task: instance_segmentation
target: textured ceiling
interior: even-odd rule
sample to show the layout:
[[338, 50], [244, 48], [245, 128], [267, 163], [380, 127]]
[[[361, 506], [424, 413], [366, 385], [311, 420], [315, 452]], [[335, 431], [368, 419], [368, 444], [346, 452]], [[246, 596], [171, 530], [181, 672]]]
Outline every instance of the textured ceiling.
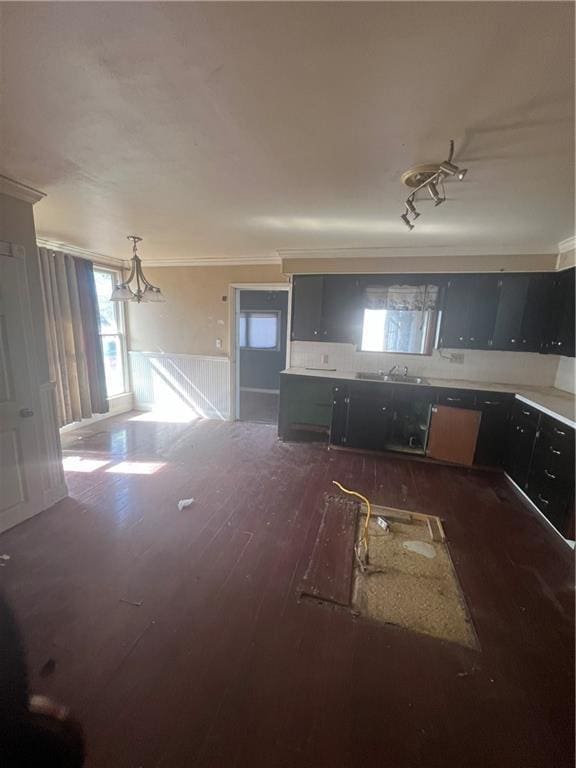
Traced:
[[[119, 257], [127, 257], [127, 233], [143, 235], [142, 258], [176, 260], [193, 258], [264, 257], [280, 249], [385, 248], [394, 253], [449, 251], [547, 253], [574, 231], [574, 6], [570, 3], [107, 3], [2, 3], [2, 103], [0, 107], [0, 172], [48, 193], [36, 207], [38, 235]], [[447, 183], [448, 203], [437, 208], [425, 200], [416, 229], [410, 233], [399, 219], [405, 194], [398, 177], [412, 163], [445, 159], [450, 137], [456, 141], [456, 161], [470, 168], [466, 181]]]

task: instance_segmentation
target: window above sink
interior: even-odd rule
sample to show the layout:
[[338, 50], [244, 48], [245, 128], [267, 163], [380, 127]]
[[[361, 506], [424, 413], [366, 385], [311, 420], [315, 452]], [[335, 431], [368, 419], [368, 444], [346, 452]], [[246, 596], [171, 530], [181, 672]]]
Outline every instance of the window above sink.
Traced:
[[366, 286], [360, 350], [365, 351], [431, 355], [436, 334], [438, 285], [381, 285]]

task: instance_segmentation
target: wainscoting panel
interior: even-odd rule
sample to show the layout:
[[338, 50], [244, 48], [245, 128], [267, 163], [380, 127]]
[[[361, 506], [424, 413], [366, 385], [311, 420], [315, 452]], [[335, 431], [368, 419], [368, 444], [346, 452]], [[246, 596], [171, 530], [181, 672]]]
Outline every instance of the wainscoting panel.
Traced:
[[40, 385], [40, 398], [42, 429], [45, 445], [43, 467], [43, 508], [48, 508], [66, 496], [68, 492], [62, 465], [62, 460], [60, 436], [57, 424], [55, 396], [55, 385], [52, 381]]
[[230, 415], [230, 364], [228, 358], [193, 355], [152, 353], [135, 351], [130, 351], [129, 356], [135, 409], [149, 411], [154, 410], [170, 414], [194, 417], [227, 420]]

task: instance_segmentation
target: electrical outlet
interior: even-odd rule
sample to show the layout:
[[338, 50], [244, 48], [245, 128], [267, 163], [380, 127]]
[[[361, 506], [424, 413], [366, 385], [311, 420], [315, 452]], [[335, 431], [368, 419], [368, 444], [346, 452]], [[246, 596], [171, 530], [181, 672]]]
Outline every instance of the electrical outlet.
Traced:
[[457, 364], [463, 364], [464, 362], [464, 353], [451, 353], [450, 362], [450, 363]]
[[220, 338], [216, 338], [216, 348], [218, 349], [222, 349], [222, 339]]

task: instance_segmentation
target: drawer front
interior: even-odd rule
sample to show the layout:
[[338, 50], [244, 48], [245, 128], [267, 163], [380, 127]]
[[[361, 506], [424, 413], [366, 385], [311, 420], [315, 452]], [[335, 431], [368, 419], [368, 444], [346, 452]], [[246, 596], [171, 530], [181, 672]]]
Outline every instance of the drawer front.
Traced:
[[562, 453], [572, 457], [574, 456], [574, 442], [575, 436], [574, 429], [548, 416], [543, 414], [540, 423], [541, 434], [545, 434], [550, 445]]
[[535, 473], [557, 483], [569, 485], [574, 483], [574, 443], [569, 434], [570, 428], [564, 430], [559, 428], [559, 423], [551, 420], [541, 422], [534, 454], [533, 469]]
[[518, 400], [515, 399], [512, 410], [512, 419], [515, 424], [533, 425], [536, 427], [540, 421], [541, 411]]
[[563, 532], [568, 518], [569, 511], [573, 496], [572, 491], [564, 486], [560, 486], [555, 484], [546, 477], [536, 477], [531, 474], [527, 488], [528, 495], [538, 508], [559, 531]]
[[445, 389], [438, 390], [438, 404], [450, 407], [471, 409], [475, 407], [475, 392], [471, 390]]
[[476, 407], [482, 410], [491, 411], [499, 408], [504, 409], [509, 407], [514, 399], [513, 395], [504, 393], [482, 392], [476, 392], [475, 399]]

